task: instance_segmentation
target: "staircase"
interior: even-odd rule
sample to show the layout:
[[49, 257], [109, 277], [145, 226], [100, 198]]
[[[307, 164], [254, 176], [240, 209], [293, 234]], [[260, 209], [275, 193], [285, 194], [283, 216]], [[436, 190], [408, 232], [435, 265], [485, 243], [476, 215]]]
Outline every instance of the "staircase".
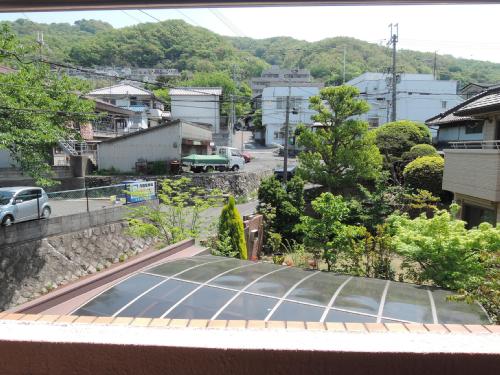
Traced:
[[74, 156], [78, 156], [81, 154], [76, 150], [76, 145], [78, 141], [73, 138], [68, 138], [70, 139], [60, 139], [59, 142], [58, 142], [63, 151], [69, 155]]

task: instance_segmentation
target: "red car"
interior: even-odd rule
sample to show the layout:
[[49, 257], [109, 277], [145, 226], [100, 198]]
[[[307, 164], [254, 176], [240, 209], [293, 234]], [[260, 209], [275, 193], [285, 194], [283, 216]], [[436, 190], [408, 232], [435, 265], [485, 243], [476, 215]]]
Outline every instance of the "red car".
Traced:
[[245, 163], [249, 163], [251, 161], [252, 157], [252, 156], [249, 152], [245, 151], [242, 151], [241, 154], [243, 157], [245, 161]]

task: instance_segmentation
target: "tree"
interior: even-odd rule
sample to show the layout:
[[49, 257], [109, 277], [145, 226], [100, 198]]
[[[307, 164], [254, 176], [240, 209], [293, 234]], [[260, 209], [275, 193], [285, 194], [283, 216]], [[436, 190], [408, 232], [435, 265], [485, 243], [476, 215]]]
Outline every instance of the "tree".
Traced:
[[418, 144], [414, 146], [413, 145], [409, 151], [404, 153], [402, 157], [406, 162], [410, 162], [414, 160], [419, 157], [426, 156], [436, 156], [438, 155], [437, 151], [432, 145], [428, 144]]
[[52, 148], [60, 140], [75, 132], [70, 125], [87, 122], [95, 117], [94, 112], [94, 102], [81, 99], [80, 93], [87, 90], [88, 86], [81, 81], [71, 79], [64, 75], [59, 76], [51, 72], [48, 65], [30, 60], [29, 56], [34, 52], [34, 46], [20, 43], [6, 25], [1, 25], [0, 30], [0, 62], [5, 62], [17, 65], [17, 72], [10, 74], [0, 74], [0, 149], [6, 149], [22, 171], [35, 179], [37, 184], [48, 185], [55, 183], [51, 178], [50, 156]]
[[218, 234], [219, 242], [224, 243], [229, 238], [233, 252], [239, 254], [240, 259], [248, 259], [247, 249], [244, 232], [244, 225], [240, 213], [236, 207], [234, 197], [230, 196], [228, 202], [223, 208], [219, 219]]
[[469, 300], [474, 299], [481, 301], [491, 314], [498, 320], [500, 310], [499, 271], [500, 228], [496, 228], [488, 223], [482, 223], [478, 227], [469, 230], [465, 228], [466, 222], [455, 219], [459, 207], [455, 204], [451, 204], [449, 212], [445, 210], [438, 211], [433, 218], [428, 219], [423, 215], [412, 220], [406, 215], [394, 215], [388, 220], [394, 229], [394, 235], [393, 239], [398, 252], [405, 259], [402, 265], [406, 272], [406, 276], [419, 283], [431, 283], [438, 286], [458, 291], [465, 298]]
[[132, 208], [127, 217], [129, 225], [128, 231], [130, 235], [141, 238], [156, 238], [168, 245], [190, 238], [195, 238], [199, 237], [203, 224], [207, 221], [201, 216], [202, 212], [218, 204], [221, 192], [214, 190], [209, 193], [203, 188], [192, 186], [189, 178], [183, 177], [179, 179], [166, 179], [161, 181], [158, 194], [159, 206], [149, 205], [144, 205]]
[[426, 156], [417, 158], [408, 164], [404, 169], [403, 174], [406, 186], [415, 189], [421, 189], [426, 190], [436, 195], [440, 195], [442, 191], [442, 185], [444, 166], [444, 160], [441, 156], [437, 155], [435, 156]]
[[405, 120], [400, 120], [393, 122], [387, 123], [374, 130], [375, 137], [377, 146], [384, 159], [384, 168], [390, 171], [393, 179], [395, 183], [401, 183], [401, 174], [405, 164], [403, 160], [403, 154], [409, 151], [414, 146], [418, 144], [431, 144], [431, 135], [429, 129], [423, 124], [416, 122]]
[[322, 258], [326, 262], [329, 272], [336, 263], [340, 254], [346, 252], [352, 251], [355, 245], [355, 241], [362, 233], [362, 227], [343, 224], [349, 214], [349, 209], [348, 205], [341, 196], [335, 196], [330, 193], [323, 193], [312, 202], [312, 208], [315, 213], [315, 216], [302, 216], [296, 228], [304, 234], [304, 243], [306, 247], [316, 254], [322, 254]]
[[299, 177], [294, 176], [284, 187], [276, 177], [272, 176], [262, 180], [258, 190], [258, 197], [259, 203], [258, 212], [263, 214], [267, 225], [267, 232], [279, 233], [284, 238], [290, 240], [294, 239], [296, 240], [300, 239], [300, 233], [295, 230], [295, 226], [300, 222], [300, 218], [303, 213], [304, 207], [304, 199], [303, 195], [304, 183]]
[[318, 112], [313, 118], [324, 126], [315, 131], [302, 126], [298, 127], [298, 145], [306, 149], [299, 154], [299, 163], [298, 173], [306, 180], [326, 186], [331, 191], [351, 186], [360, 181], [374, 179], [379, 175], [382, 159], [375, 143], [374, 135], [368, 132], [368, 123], [355, 118], [369, 110], [368, 104], [359, 98], [359, 92], [357, 88], [345, 86], [323, 88], [318, 96], [310, 97], [310, 108]]

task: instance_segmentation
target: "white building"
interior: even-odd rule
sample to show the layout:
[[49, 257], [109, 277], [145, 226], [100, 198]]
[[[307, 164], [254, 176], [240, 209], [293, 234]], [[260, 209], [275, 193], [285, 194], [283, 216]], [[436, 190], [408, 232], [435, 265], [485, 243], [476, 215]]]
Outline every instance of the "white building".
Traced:
[[284, 144], [284, 127], [286, 120], [286, 108], [287, 96], [290, 95], [289, 135], [292, 134], [298, 124], [312, 125], [314, 122], [312, 117], [316, 112], [309, 108], [309, 98], [319, 94], [320, 87], [303, 87], [297, 86], [295, 87], [268, 87], [263, 90], [262, 97], [262, 124], [266, 127], [265, 141], [266, 145], [279, 144]]
[[126, 83], [122, 83], [117, 85], [102, 88], [91, 91], [88, 96], [107, 102], [118, 107], [133, 111], [135, 115], [130, 117], [130, 128], [125, 131], [133, 131], [143, 129], [157, 125], [168, 118], [169, 114], [163, 111], [164, 108], [163, 103], [158, 100], [152, 92], [136, 86]]
[[173, 121], [179, 119], [192, 122], [210, 125], [213, 133], [220, 133], [220, 97], [222, 94], [222, 88], [218, 87], [178, 87], [170, 90], [169, 94], [171, 98], [171, 117]]
[[305, 69], [295, 69], [281, 68], [275, 65], [268, 69], [263, 71], [260, 77], [255, 77], [250, 80], [250, 84], [252, 91], [252, 98], [261, 95], [266, 87], [276, 86], [274, 87], [285, 86], [289, 83], [295, 85], [299, 83], [305, 87], [309, 82], [313, 87], [318, 85], [312, 82], [312, 77], [309, 70]]
[[[396, 115], [396, 120], [409, 120], [422, 122], [461, 103], [462, 99], [457, 93], [457, 81], [435, 80], [431, 74], [401, 74], [397, 84]], [[370, 126], [376, 127], [390, 121], [392, 104], [391, 85], [391, 75], [383, 73], [365, 73], [345, 84], [359, 88], [362, 97], [370, 104], [370, 111], [360, 117], [369, 122]]]

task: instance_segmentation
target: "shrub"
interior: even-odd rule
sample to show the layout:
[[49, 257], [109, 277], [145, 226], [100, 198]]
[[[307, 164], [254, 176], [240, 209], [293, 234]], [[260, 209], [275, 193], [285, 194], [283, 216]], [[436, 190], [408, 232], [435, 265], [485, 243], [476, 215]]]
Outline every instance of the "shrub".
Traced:
[[424, 156], [416, 159], [409, 163], [405, 168], [403, 174], [405, 181], [405, 185], [411, 188], [426, 190], [436, 195], [440, 195], [442, 191], [442, 183], [444, 167], [444, 159], [439, 156]]
[[399, 158], [406, 152], [410, 150], [414, 146], [420, 144], [431, 144], [431, 134], [428, 128], [424, 124], [406, 120], [398, 121], [387, 123], [374, 130], [376, 135], [376, 144], [380, 150], [381, 154]]
[[300, 234], [294, 231], [294, 226], [300, 222], [300, 217], [304, 209], [304, 199], [303, 194], [304, 182], [299, 177], [295, 176], [283, 187], [279, 180], [273, 176], [263, 180], [258, 190], [259, 207], [258, 210], [264, 217], [267, 231], [278, 233], [287, 239], [300, 239]]
[[233, 251], [238, 253], [241, 259], [248, 259], [246, 243], [244, 233], [244, 228], [243, 221], [239, 212], [235, 205], [235, 201], [233, 197], [229, 197], [229, 201], [223, 208], [219, 220], [218, 230], [219, 236], [219, 241], [222, 243], [227, 243], [227, 238], [231, 238], [231, 244]]
[[438, 156], [437, 151], [432, 145], [428, 144], [418, 144], [414, 146], [409, 151], [403, 154], [403, 158], [407, 161], [410, 162], [414, 160], [419, 157], [428, 156]]

